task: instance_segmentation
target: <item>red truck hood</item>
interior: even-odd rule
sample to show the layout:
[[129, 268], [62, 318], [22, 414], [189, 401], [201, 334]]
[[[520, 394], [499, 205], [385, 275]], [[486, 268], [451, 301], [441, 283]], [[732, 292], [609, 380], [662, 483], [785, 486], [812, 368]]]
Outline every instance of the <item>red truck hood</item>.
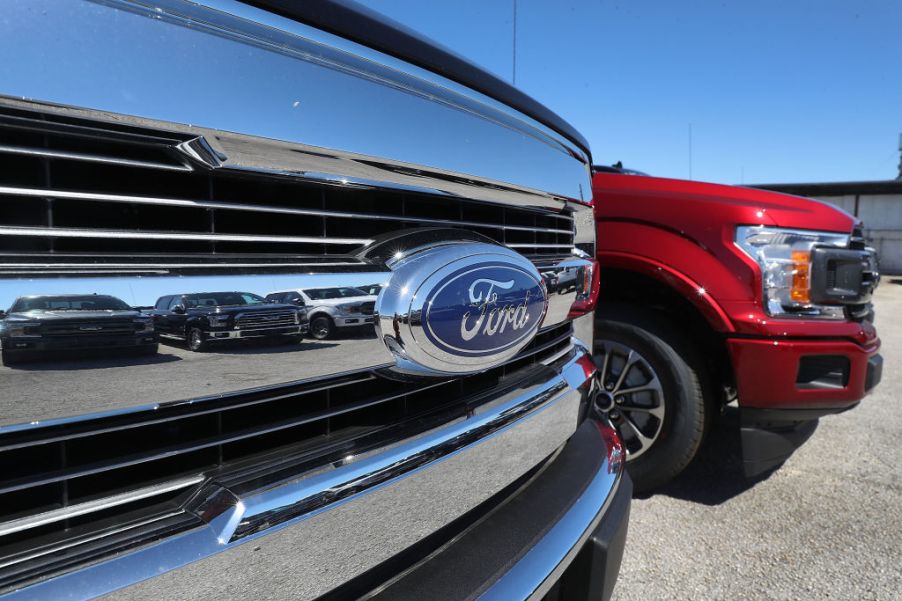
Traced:
[[[750, 218], [757, 223], [782, 227], [849, 233], [857, 221], [855, 217], [832, 205], [816, 200], [775, 192], [742, 187], [674, 179], [606, 173], [601, 172], [594, 175], [593, 184], [595, 195], [596, 213], [600, 216], [609, 217], [628, 216], [622, 212], [637, 214], [654, 207], [642, 207], [642, 197], [656, 198], [655, 204], [683, 203], [682, 211], [693, 213], [713, 210], [723, 218], [725, 213], [732, 213], [736, 224], [750, 223]], [[629, 197], [632, 201], [629, 209], [613, 199]], [[646, 219], [655, 220], [659, 218], [654, 214], [647, 214]], [[613, 202], [605, 203], [605, 196], [610, 196]]]

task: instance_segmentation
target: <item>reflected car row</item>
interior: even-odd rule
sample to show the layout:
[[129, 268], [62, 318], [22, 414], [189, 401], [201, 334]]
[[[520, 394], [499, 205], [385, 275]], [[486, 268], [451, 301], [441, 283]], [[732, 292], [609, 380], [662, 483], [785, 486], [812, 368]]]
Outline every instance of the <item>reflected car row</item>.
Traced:
[[[549, 294], [554, 293], [564, 294], [568, 292], [576, 290], [580, 284], [579, 278], [583, 270], [577, 267], [567, 267], [557, 270], [546, 271], [541, 274]], [[585, 287], [588, 288], [588, 283]]]
[[361, 288], [343, 287], [292, 289], [273, 292], [263, 297], [254, 293], [237, 291], [170, 294], [160, 297], [152, 307], [133, 307], [115, 296], [99, 294], [30, 295], [16, 299], [8, 311], [0, 311], [0, 349], [3, 365], [14, 365], [55, 351], [126, 351], [139, 355], [157, 354], [160, 339], [181, 341], [192, 351], [204, 351], [217, 344], [249, 339], [267, 339], [276, 342], [299, 342], [307, 333], [320, 340], [333, 336], [337, 329], [363, 326], [374, 322], [375, 299], [381, 286], [372, 285]]

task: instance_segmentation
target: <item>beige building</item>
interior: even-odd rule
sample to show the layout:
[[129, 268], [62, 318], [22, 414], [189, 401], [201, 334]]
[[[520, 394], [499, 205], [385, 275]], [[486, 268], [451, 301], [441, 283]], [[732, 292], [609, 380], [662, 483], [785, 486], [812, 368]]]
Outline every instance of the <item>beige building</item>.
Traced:
[[902, 274], [902, 172], [900, 178], [893, 180], [825, 183], [799, 183], [758, 185], [753, 187], [813, 198], [835, 205], [862, 220], [864, 227], [864, 232], [869, 245], [877, 249], [880, 260], [881, 271], [885, 274]]

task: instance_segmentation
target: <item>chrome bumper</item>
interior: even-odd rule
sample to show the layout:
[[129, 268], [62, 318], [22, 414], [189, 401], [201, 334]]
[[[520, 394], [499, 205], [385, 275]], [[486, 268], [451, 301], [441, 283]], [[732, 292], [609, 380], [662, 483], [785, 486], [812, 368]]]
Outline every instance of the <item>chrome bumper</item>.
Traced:
[[282, 336], [295, 336], [303, 334], [307, 332], [307, 325], [299, 325], [297, 326], [282, 326], [271, 328], [263, 328], [240, 330], [206, 330], [205, 333], [208, 339], [214, 341], [218, 340], [239, 339]]
[[336, 327], [355, 327], [365, 325], [370, 325], [375, 323], [375, 317], [372, 315], [366, 315], [361, 314], [357, 315], [342, 315], [334, 317], [333, 321]]
[[[257, 596], [261, 586], [271, 582], [276, 596], [296, 599], [320, 596], [387, 560], [485, 502], [556, 452], [575, 433], [591, 382], [592, 368], [586, 350], [578, 344], [568, 355], [479, 408], [471, 415], [390, 447], [357, 457], [348, 457], [343, 463], [262, 491], [239, 494], [210, 481], [190, 507], [207, 525], [160, 541], [140, 549], [39, 583], [12, 593], [11, 597], [84, 598], [117, 591], [117, 598], [160, 597], [177, 590], [180, 598]], [[505, 589], [535, 578], [539, 564], [555, 571], [595, 521], [606, 499], [617, 486], [618, 476], [603, 463], [588, 489], [536, 547], [534, 556], [543, 560], [516, 567], [497, 584]]]

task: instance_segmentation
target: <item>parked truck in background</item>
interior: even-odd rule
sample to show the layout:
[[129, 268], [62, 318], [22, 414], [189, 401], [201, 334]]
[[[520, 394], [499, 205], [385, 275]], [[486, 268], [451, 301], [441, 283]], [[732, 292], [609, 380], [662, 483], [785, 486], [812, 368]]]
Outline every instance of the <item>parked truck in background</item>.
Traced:
[[755, 189], [652, 177], [614, 167], [595, 167], [593, 182], [601, 280], [594, 350], [601, 390], [598, 405], [611, 416], [626, 445], [629, 471], [639, 488], [649, 489], [667, 482], [689, 464], [726, 403], [738, 401], [743, 459], [746, 474], [753, 477], [779, 465], [812, 433], [820, 417], [854, 407], [881, 379], [882, 364], [870, 297], [879, 280], [875, 253], [865, 245], [860, 222], [845, 212], [819, 201]]

